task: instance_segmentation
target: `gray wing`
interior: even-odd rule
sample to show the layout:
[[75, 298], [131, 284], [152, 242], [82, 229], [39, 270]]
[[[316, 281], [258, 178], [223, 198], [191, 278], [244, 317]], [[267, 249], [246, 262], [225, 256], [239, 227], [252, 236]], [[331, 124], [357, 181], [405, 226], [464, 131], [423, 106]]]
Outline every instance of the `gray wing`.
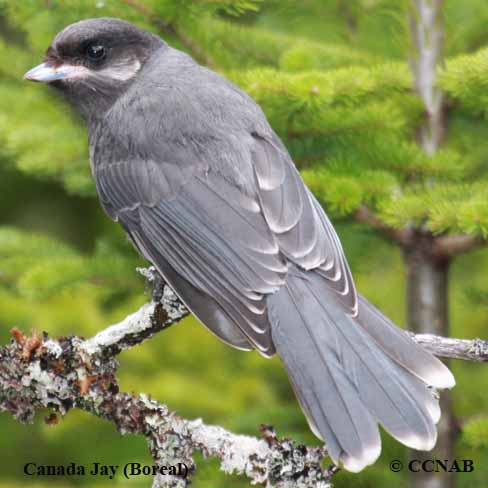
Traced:
[[[108, 214], [122, 224], [138, 248], [160, 271], [193, 312], [214, 332], [232, 345], [243, 348], [255, 347], [265, 355], [273, 355], [274, 351], [266, 312], [265, 295], [275, 292], [283, 283], [287, 268], [279, 252], [279, 247], [262, 214], [256, 196], [248, 196], [218, 173], [196, 164], [192, 176], [167, 185], [166, 166], [140, 161], [110, 163], [95, 171], [96, 180], [102, 203]], [[202, 295], [209, 297], [207, 305]], [[206, 306], [214, 308], [210, 313]]]
[[255, 134], [254, 154], [253, 158], [262, 209], [269, 226], [278, 240], [281, 252], [291, 261], [306, 270], [314, 269], [326, 279], [330, 287], [337, 293], [340, 300], [352, 315], [357, 315], [358, 301], [354, 283], [338, 237], [327, 216], [309, 189], [305, 186], [286, 149], [275, 134], [271, 133], [267, 138]]
[[[247, 161], [251, 181], [240, 182], [233, 172], [199, 160], [194, 151], [188, 151], [185, 164], [156, 162], [151, 160], [124, 161], [101, 165], [95, 171], [98, 191], [103, 205], [108, 214], [123, 225], [142, 254], [155, 265], [196, 316], [211, 330], [231, 345], [245, 349], [256, 348], [265, 356], [275, 353], [266, 308], [266, 296], [275, 292], [285, 283], [288, 260], [306, 269], [317, 269], [327, 280], [346, 306], [354, 313], [356, 305], [356, 296], [351, 277], [336, 235], [323, 211], [303, 183], [287, 152], [273, 133], [265, 135], [243, 135], [245, 149], [236, 150], [236, 160], [245, 165]], [[246, 168], [241, 168], [240, 174], [246, 174]], [[193, 165], [188, 163], [189, 157], [194, 159]]]

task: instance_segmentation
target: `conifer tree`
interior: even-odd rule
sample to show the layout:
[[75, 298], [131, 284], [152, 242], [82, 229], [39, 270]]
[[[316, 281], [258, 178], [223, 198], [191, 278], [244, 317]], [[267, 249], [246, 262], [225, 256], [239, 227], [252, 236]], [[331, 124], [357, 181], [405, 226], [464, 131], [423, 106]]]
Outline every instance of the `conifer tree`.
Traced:
[[[413, 331], [449, 335], [450, 286], [449, 275], [456, 256], [479, 248], [475, 261], [487, 265], [488, 215], [488, 7], [485, 0], [471, 0], [469, 10], [461, 0], [364, 1], [220, 0], [84, 0], [0, 1], [0, 161], [6, 176], [0, 184], [6, 210], [17, 195], [28, 200], [29, 192], [42, 187], [46, 198], [53, 188], [64, 195], [59, 202], [75, 201], [83, 208], [76, 226], [71, 223], [62, 231], [53, 224], [51, 237], [33, 232], [29, 223], [10, 218], [16, 226], [0, 226], [1, 285], [0, 305], [5, 311], [2, 320], [18, 319], [31, 327], [39, 318], [28, 303], [45, 303], [38, 312], [48, 320], [63, 322], [50, 310], [58, 304], [60, 314], [74, 310], [90, 311], [92, 329], [103, 323], [109, 309], [128, 310], [143, 282], [134, 280], [133, 271], [140, 262], [117, 228], [106, 223], [98, 208], [88, 162], [86, 135], [77, 118], [55, 94], [21, 82], [23, 73], [36, 64], [54, 35], [66, 25], [79, 19], [98, 16], [117, 16], [158, 33], [172, 45], [187, 51], [199, 61], [221, 72], [245, 89], [263, 108], [269, 120], [290, 151], [305, 180], [346, 236], [345, 247], [355, 249], [354, 239], [362, 239], [381, 247], [373, 232], [401, 250], [405, 271], [407, 324]], [[468, 449], [488, 453], [488, 417], [473, 414], [464, 424], [462, 441]], [[444, 415], [436, 457], [454, 459], [457, 433], [448, 395], [442, 398]], [[488, 288], [472, 263], [472, 275], [463, 278], [469, 293], [462, 298], [486, 308]], [[454, 486], [454, 477], [440, 478], [428, 476], [411, 478], [415, 488]], [[97, 238], [85, 237], [85, 250], [63, 242], [66, 229], [79, 236], [80, 226]], [[383, 262], [372, 250], [354, 250], [353, 263], [369, 258]], [[460, 391], [470, 372], [456, 366]], [[459, 336], [481, 334], [482, 327], [469, 332], [454, 324]], [[77, 300], [59, 299], [69, 289]], [[386, 473], [384, 487], [398, 479]], [[480, 398], [477, 408], [488, 407]]]

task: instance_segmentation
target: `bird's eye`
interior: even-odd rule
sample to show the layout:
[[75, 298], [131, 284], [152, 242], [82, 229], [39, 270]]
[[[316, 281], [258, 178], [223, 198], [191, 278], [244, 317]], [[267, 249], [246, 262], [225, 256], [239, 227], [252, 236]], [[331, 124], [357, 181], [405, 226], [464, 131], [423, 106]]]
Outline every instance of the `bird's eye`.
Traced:
[[91, 44], [87, 46], [86, 50], [86, 54], [88, 58], [92, 61], [100, 61], [104, 59], [106, 55], [106, 49], [103, 45], [99, 44]]

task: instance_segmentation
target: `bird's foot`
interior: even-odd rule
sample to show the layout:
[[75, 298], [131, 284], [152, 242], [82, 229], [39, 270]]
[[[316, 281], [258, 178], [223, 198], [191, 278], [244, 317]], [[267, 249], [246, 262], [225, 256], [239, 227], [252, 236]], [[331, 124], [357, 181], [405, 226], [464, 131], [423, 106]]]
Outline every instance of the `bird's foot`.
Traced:
[[164, 287], [167, 285], [164, 279], [156, 269], [154, 266], [151, 266], [147, 268], [136, 268], [137, 272], [144, 276], [146, 280], [146, 284], [145, 289], [147, 293], [151, 289], [152, 300], [157, 303], [160, 303], [163, 297], [164, 293]]

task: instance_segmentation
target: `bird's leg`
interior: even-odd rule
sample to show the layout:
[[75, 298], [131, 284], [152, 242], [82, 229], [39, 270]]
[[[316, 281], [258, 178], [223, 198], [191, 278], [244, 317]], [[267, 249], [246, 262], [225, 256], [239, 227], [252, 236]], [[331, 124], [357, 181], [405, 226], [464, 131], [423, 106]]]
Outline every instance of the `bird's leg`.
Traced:
[[146, 278], [145, 291], [148, 292], [150, 287], [152, 287], [151, 295], [153, 301], [160, 304], [164, 294], [164, 287], [167, 285], [164, 279], [156, 269], [154, 266], [151, 266], [147, 268], [137, 268], [136, 271]]
[[157, 270], [152, 267], [154, 270], [154, 275], [153, 273], [154, 278], [153, 282], [152, 297], [153, 301], [160, 304], [164, 294], [164, 289], [167, 284], [164, 279]]

